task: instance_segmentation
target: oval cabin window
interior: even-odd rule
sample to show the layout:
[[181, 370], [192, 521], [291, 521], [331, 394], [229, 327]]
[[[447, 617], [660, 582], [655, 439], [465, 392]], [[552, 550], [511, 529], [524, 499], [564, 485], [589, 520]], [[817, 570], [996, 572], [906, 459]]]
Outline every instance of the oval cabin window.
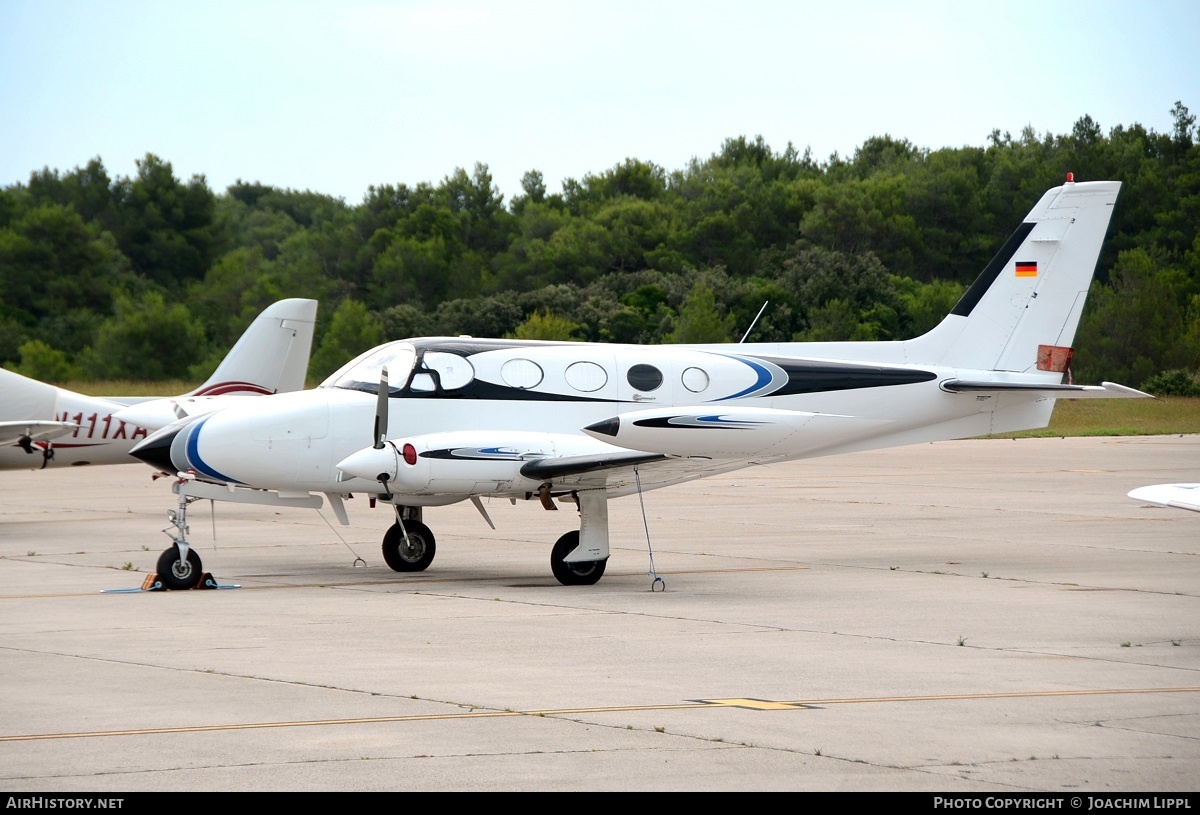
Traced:
[[607, 385], [607, 374], [601, 366], [592, 362], [583, 361], [574, 363], [566, 369], [565, 376], [567, 383], [574, 389], [584, 392], [594, 392]]
[[519, 389], [531, 389], [540, 384], [544, 376], [542, 368], [531, 360], [525, 359], [513, 359], [505, 362], [501, 369], [501, 377], [508, 386]]
[[663, 374], [657, 367], [646, 364], [638, 364], [631, 367], [627, 374], [627, 381], [634, 389], [642, 391], [653, 391], [660, 387], [663, 381]]
[[689, 391], [695, 393], [703, 392], [708, 386], [710, 382], [710, 378], [704, 370], [694, 367], [689, 367], [683, 372], [681, 380], [684, 387]]

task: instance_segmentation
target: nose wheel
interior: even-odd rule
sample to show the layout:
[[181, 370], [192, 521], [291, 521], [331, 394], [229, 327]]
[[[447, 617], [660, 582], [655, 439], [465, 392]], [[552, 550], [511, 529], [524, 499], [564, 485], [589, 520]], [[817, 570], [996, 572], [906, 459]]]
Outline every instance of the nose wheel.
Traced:
[[198, 554], [192, 549], [188, 547], [186, 556], [181, 557], [178, 545], [172, 545], [161, 554], [158, 560], [156, 568], [158, 578], [162, 583], [164, 588], [172, 590], [186, 590], [196, 588], [203, 578], [202, 561]]

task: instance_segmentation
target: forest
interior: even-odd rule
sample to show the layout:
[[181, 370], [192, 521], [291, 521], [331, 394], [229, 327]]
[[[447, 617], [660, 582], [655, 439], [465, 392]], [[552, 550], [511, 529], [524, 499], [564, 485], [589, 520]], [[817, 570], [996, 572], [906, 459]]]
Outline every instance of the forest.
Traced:
[[1066, 134], [992, 132], [986, 146], [929, 150], [892, 136], [870, 137], [849, 156], [815, 160], [809, 150], [774, 149], [761, 138], [730, 137], [710, 156], [671, 170], [634, 157], [548, 192], [543, 174], [531, 169], [509, 200], [496, 188], [486, 164], [452, 170], [439, 184], [384, 183], [370, 188], [361, 202], [241, 180], [217, 193], [202, 175], [177, 179], [169, 161], [150, 153], [136, 163], [136, 176], [112, 178], [99, 157], [71, 170], [44, 168], [0, 191], [0, 365], [45, 381], [204, 379], [260, 310], [282, 297], [313, 297], [321, 303], [309, 381], [318, 382], [348, 359], [385, 340], [431, 334], [640, 343], [737, 342], [753, 324], [750, 341], [907, 339], [929, 329], [943, 317], [1045, 190], [1067, 178], [1124, 182], [1075, 344], [1072, 379], [1084, 385], [1109, 380], [1159, 393], [1200, 396], [1200, 131], [1186, 105], [1175, 103], [1171, 133], [1158, 133], [1135, 123], [1104, 129], [1086, 115]]

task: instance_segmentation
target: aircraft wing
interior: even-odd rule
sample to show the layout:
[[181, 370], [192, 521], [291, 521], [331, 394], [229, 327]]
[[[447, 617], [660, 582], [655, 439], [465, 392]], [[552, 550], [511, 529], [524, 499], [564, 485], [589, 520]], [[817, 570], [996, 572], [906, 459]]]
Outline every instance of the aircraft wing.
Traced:
[[0, 422], [0, 444], [5, 445], [16, 443], [22, 439], [28, 437], [30, 441], [44, 441], [54, 439], [70, 433], [78, 429], [79, 425], [67, 422], [24, 420], [22, 421], [8, 421]]
[[970, 392], [979, 393], [1013, 393], [1046, 398], [1153, 398], [1151, 395], [1125, 386], [1110, 382], [1104, 382], [1099, 386], [1083, 386], [1067, 384], [1051, 384], [992, 381], [975, 381], [952, 379], [941, 382], [942, 389], [954, 393]]
[[1160, 505], [1200, 512], [1200, 483], [1186, 483], [1184, 484], [1162, 484], [1139, 487], [1127, 493], [1128, 497], [1138, 500]]
[[635, 451], [625, 451], [620, 453], [546, 458], [530, 461], [521, 468], [521, 474], [532, 479], [541, 479], [552, 485], [553, 490], [569, 490], [605, 489], [612, 498], [635, 493], [640, 489], [644, 491], [672, 485], [741, 468], [748, 463], [743, 459], [713, 459], [701, 457], [685, 457]]

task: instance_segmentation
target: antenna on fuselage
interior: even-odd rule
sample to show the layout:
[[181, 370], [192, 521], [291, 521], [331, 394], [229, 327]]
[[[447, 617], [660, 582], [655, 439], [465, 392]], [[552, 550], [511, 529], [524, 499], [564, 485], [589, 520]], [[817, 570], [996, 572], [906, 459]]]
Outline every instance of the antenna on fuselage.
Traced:
[[770, 300], [766, 300], [763, 304], [756, 316], [739, 342], [740, 343], [744, 343], [751, 332], [767, 306]]

